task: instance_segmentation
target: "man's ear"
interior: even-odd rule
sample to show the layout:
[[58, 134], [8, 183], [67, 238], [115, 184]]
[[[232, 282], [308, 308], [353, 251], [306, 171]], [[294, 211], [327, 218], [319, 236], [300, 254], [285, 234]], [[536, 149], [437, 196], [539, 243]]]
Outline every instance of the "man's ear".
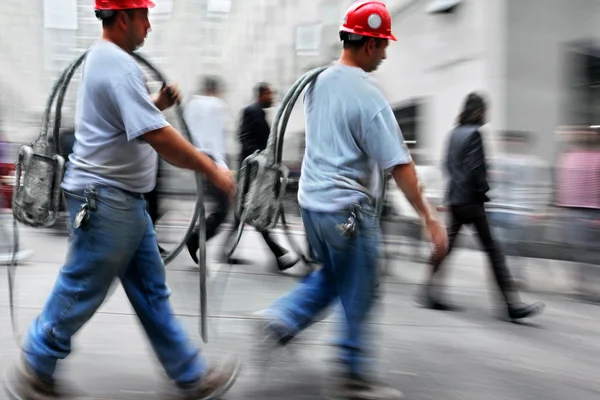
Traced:
[[373, 53], [377, 48], [377, 42], [375, 38], [371, 38], [366, 42], [365, 47], [366, 50], [369, 55]]
[[117, 21], [116, 22], [121, 30], [126, 30], [128, 25], [130, 21], [130, 18], [127, 12], [118, 12], [118, 13], [116, 17]]

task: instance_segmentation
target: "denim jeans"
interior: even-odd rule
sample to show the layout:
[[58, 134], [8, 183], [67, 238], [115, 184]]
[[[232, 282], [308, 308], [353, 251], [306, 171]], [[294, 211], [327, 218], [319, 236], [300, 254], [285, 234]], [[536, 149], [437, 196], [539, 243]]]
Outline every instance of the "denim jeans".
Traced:
[[338, 226], [347, 222], [350, 212], [330, 213], [318, 212], [301, 209], [302, 217], [309, 243], [323, 267], [310, 275], [292, 291], [275, 302], [269, 311], [284, 322], [295, 335], [310, 325], [317, 316], [326, 308], [339, 299], [345, 317], [342, 335], [338, 343], [342, 351], [341, 360], [347, 367], [349, 373], [364, 374], [367, 370], [366, 363], [369, 359], [367, 339], [367, 319], [374, 303], [378, 281], [377, 266], [381, 236], [380, 225], [371, 208], [363, 206], [359, 214], [356, 235], [350, 238], [343, 235]]
[[[67, 257], [41, 313], [31, 324], [23, 348], [26, 359], [32, 368], [42, 375], [49, 378], [53, 375], [58, 359], [64, 359], [71, 351], [71, 337], [91, 318], [105, 300], [113, 281], [119, 279], [149, 339], [158, 358], [170, 378], [179, 383], [191, 382], [200, 378], [205, 371], [205, 363], [198, 349], [190, 344], [188, 336], [176, 320], [169, 300], [170, 291], [166, 283], [166, 272], [156, 244], [156, 236], [143, 196], [108, 187], [97, 187], [97, 210], [89, 212], [89, 221], [84, 226], [72, 230]], [[65, 193], [72, 226], [77, 212], [85, 200], [84, 193]]]

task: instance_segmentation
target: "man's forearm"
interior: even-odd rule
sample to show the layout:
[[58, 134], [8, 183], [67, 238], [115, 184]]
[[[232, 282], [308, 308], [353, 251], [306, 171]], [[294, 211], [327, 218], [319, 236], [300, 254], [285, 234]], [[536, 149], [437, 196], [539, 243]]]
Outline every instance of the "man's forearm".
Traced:
[[206, 174], [209, 178], [218, 171], [218, 167], [213, 160], [190, 143], [176, 130], [173, 127], [169, 126], [155, 131], [150, 132], [144, 135], [144, 139], [154, 148], [161, 157], [171, 164], [177, 167], [191, 170], [200, 173]]
[[433, 220], [434, 216], [428, 203], [423, 194], [423, 188], [417, 176], [415, 166], [413, 162], [409, 164], [399, 165], [394, 168], [392, 175], [398, 188], [402, 191], [417, 213], [427, 222]]

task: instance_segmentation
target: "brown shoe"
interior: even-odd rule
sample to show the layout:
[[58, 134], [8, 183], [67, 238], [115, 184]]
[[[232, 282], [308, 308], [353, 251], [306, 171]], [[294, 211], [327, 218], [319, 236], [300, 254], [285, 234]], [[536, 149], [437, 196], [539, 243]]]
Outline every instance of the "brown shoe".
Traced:
[[241, 369], [241, 363], [238, 357], [231, 357], [218, 365], [210, 367], [203, 378], [197, 382], [185, 387], [180, 387], [181, 398], [187, 400], [207, 400], [220, 398], [223, 395], [232, 387], [236, 380]]
[[20, 400], [47, 400], [60, 398], [77, 399], [87, 398], [85, 394], [67, 386], [58, 384], [53, 380], [46, 380], [41, 378], [28, 364], [22, 356], [7, 372], [4, 383], [6, 391], [11, 399]]

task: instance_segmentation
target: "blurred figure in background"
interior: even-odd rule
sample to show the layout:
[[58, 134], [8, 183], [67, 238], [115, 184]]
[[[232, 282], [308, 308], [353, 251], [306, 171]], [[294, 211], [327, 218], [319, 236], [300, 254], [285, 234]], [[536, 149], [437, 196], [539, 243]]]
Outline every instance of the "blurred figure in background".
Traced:
[[[13, 257], [13, 232], [11, 207], [15, 178], [15, 166], [16, 156], [14, 159], [10, 153], [11, 145], [4, 136], [1, 123], [0, 126], [0, 264], [7, 264], [11, 262]], [[15, 261], [23, 261], [32, 256], [34, 251], [27, 249], [20, 249], [15, 255]]]
[[[161, 211], [159, 203], [159, 197], [160, 183], [162, 176], [162, 169], [160, 165], [160, 156], [156, 155], [156, 160], [157, 165], [156, 174], [156, 184], [154, 188], [151, 192], [144, 194], [147, 204], [147, 210], [153, 225], [156, 229], [156, 224], [158, 220], [162, 217]], [[159, 245], [157, 240], [157, 244], [160, 254], [162, 255], [166, 254], [166, 250]]]
[[[231, 116], [229, 108], [225, 102], [220, 98], [223, 88], [220, 80], [216, 77], [209, 76], [204, 78], [201, 89], [201, 95], [193, 96], [185, 109], [184, 116], [189, 129], [193, 144], [209, 156], [220, 166], [227, 168], [226, 157], [227, 152], [226, 145], [226, 127]], [[227, 217], [230, 206], [230, 199], [228, 193], [222, 191], [212, 186], [210, 192], [216, 201], [216, 208], [206, 219], [206, 242], [216, 235], [219, 227]], [[187, 243], [188, 251], [194, 262], [198, 264], [199, 234], [200, 226], [196, 226]]]
[[525, 285], [524, 256], [533, 231], [530, 227], [540, 220], [545, 215], [551, 200], [551, 172], [549, 164], [540, 158], [532, 154], [533, 135], [529, 132], [511, 131], [500, 132], [500, 154], [490, 159], [490, 196], [491, 200], [486, 207], [488, 218], [493, 231], [505, 255], [511, 258], [511, 270], [517, 278], [516, 282], [521, 286]]
[[[239, 133], [239, 138], [241, 145], [241, 152], [239, 160], [240, 167], [245, 158], [257, 151], [261, 151], [266, 148], [270, 130], [266, 117], [265, 109], [272, 107], [273, 103], [273, 93], [268, 83], [259, 83], [255, 89], [256, 101], [243, 109]], [[299, 257], [294, 255], [286, 249], [279, 245], [272, 237], [270, 232], [260, 232], [265, 242], [277, 260], [278, 271], [284, 271], [292, 267], [299, 261]], [[230, 244], [236, 236], [239, 221], [236, 221], [235, 226], [231, 233], [227, 239], [225, 247], [226, 251], [231, 248]]]
[[[556, 176], [556, 205], [562, 208], [563, 226], [566, 242], [574, 253], [569, 258], [579, 263], [597, 265], [600, 259], [600, 136], [597, 129], [570, 127], [563, 137], [567, 142], [566, 149], [558, 158]], [[585, 268], [580, 268], [581, 278], [580, 294], [586, 294], [585, 281]]]
[[521, 303], [512, 278], [505, 262], [505, 257], [492, 236], [484, 205], [489, 201], [487, 194], [489, 190], [486, 160], [480, 128], [486, 123], [486, 103], [480, 95], [471, 92], [467, 97], [458, 119], [458, 124], [450, 134], [445, 161], [446, 171], [448, 175], [448, 187], [446, 201], [449, 207], [450, 219], [448, 232], [449, 242], [448, 252], [440, 257], [435, 256], [430, 259], [431, 270], [425, 289], [420, 300], [425, 307], [440, 310], [456, 310], [456, 307], [444, 302], [439, 291], [441, 284], [441, 267], [448, 254], [452, 251], [456, 239], [463, 225], [470, 225], [474, 227], [481, 245], [488, 256], [498, 286], [503, 296], [509, 318], [515, 320], [533, 316], [541, 312], [544, 304], [528, 305]]

